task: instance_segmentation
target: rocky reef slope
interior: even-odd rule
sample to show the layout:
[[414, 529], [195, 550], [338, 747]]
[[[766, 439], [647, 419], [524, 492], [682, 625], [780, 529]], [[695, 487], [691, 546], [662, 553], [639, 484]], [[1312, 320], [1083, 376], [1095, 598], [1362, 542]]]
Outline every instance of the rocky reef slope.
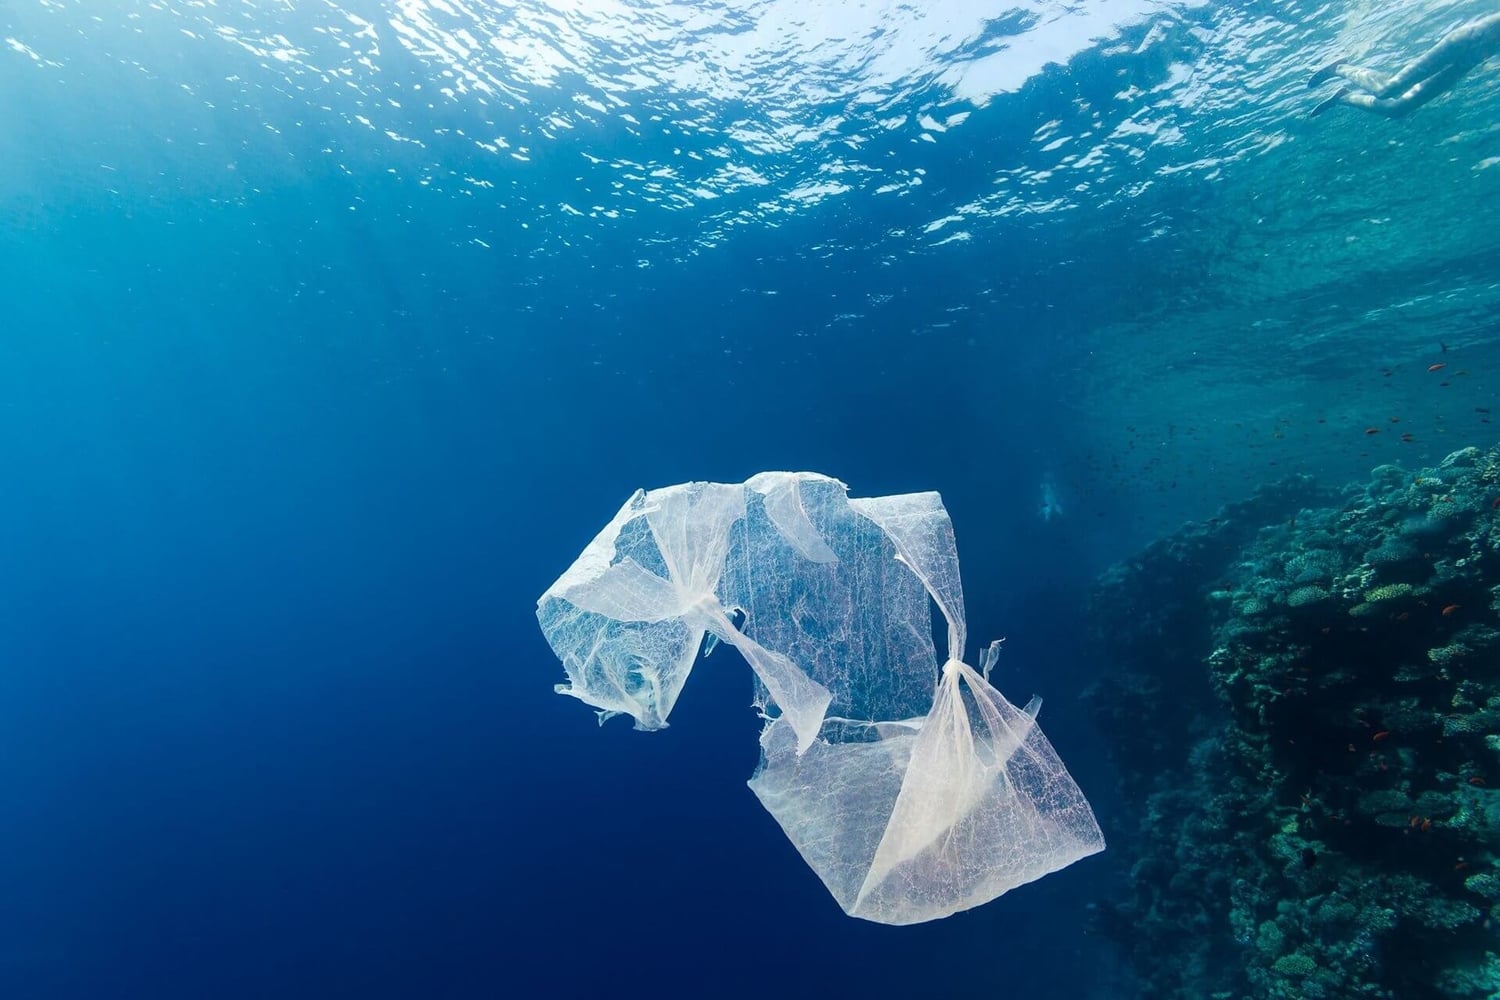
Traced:
[[1101, 910], [1102, 925], [1131, 952], [1143, 992], [1158, 997], [1490, 997], [1500, 992], [1500, 961], [1490, 912], [1500, 900], [1500, 453], [1470, 448], [1425, 471], [1380, 466], [1367, 483], [1330, 495], [1304, 479], [1287, 481], [1159, 542], [1099, 580], [1093, 599], [1093, 648], [1105, 677], [1090, 696], [1116, 758], [1123, 806], [1109, 835], [1132, 867], [1114, 904]]

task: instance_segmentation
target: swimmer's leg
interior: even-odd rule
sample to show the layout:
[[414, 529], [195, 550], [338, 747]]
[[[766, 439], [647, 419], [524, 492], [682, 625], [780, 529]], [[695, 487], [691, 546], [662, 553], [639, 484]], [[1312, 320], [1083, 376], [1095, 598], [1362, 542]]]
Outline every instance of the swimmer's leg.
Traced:
[[1396, 92], [1392, 87], [1393, 78], [1383, 73], [1362, 67], [1345, 64], [1337, 64], [1332, 73], [1352, 82], [1358, 88], [1380, 96], [1386, 96]]
[[1494, 14], [1463, 25], [1451, 31], [1427, 51], [1390, 76], [1338, 60], [1321, 67], [1309, 79], [1308, 86], [1313, 87], [1337, 75], [1349, 80], [1357, 87], [1381, 98], [1392, 98], [1403, 94], [1416, 85], [1457, 66], [1460, 75], [1491, 56], [1500, 53], [1500, 14]]
[[1308, 80], [1308, 87], [1314, 87], [1336, 76], [1348, 79], [1360, 89], [1383, 96], [1393, 92], [1390, 87], [1393, 77], [1377, 71], [1349, 64], [1339, 60], [1328, 64], [1316, 71]]
[[1307, 86], [1311, 88], [1332, 78], [1345, 63], [1341, 60], [1336, 60], [1325, 65], [1314, 72], [1307, 82]]
[[[1396, 93], [1401, 93], [1401, 88], [1396, 86], [1398, 79], [1403, 78], [1406, 68], [1393, 77], [1362, 66], [1340, 66], [1337, 73], [1363, 90], [1367, 90], [1379, 97], [1388, 97]], [[1407, 83], [1407, 87], [1413, 84]]]
[[1413, 86], [1452, 67], [1457, 67], [1460, 75], [1500, 51], [1500, 14], [1494, 14], [1465, 24], [1449, 32], [1425, 53], [1414, 60], [1389, 79], [1383, 88], [1365, 87], [1381, 98], [1403, 93]]
[[1363, 66], [1352, 66], [1339, 58], [1318, 71], [1308, 78], [1308, 87], [1315, 87], [1327, 79], [1334, 79], [1334, 76], [1341, 76], [1363, 90], [1367, 90], [1374, 94], [1378, 94], [1391, 84], [1391, 77], [1372, 69], [1367, 69]]
[[1368, 93], [1355, 93], [1344, 91], [1314, 109], [1314, 115], [1334, 100], [1393, 119], [1401, 118], [1446, 92], [1470, 67], [1462, 65], [1451, 65], [1437, 73], [1412, 85], [1398, 97], [1384, 98]]
[[[1453, 66], [1456, 53], [1446, 39], [1426, 53], [1409, 63], [1394, 75], [1386, 79], [1382, 86], [1360, 86], [1381, 98], [1388, 98], [1401, 94], [1425, 80], [1431, 78]], [[1473, 67], [1471, 62], [1465, 69]]]

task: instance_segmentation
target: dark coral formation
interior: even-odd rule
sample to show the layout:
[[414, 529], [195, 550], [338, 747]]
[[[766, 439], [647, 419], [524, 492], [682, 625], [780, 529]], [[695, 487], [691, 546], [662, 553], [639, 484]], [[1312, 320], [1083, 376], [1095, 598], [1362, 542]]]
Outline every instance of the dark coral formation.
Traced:
[[1101, 579], [1094, 598], [1096, 645], [1107, 678], [1092, 695], [1118, 764], [1125, 821], [1106, 834], [1133, 865], [1122, 900], [1102, 912], [1106, 927], [1131, 950], [1144, 993], [1162, 997], [1491, 997], [1500, 992], [1500, 953], [1490, 922], [1500, 895], [1500, 452], [1470, 448], [1451, 455], [1437, 468], [1414, 473], [1382, 465], [1367, 483], [1329, 499], [1300, 479], [1262, 493], [1208, 523], [1191, 525]]

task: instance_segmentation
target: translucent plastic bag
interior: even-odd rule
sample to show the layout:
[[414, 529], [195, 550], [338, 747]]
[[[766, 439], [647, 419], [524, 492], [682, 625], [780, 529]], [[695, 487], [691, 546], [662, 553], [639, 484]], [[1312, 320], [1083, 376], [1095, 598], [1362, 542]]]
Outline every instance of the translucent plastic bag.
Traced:
[[[1018, 710], [987, 682], [999, 645], [989, 646], [979, 672], [960, 661], [967, 632], [952, 524], [936, 492], [851, 500], [839, 481], [811, 473], [764, 473], [738, 485], [694, 483], [637, 493], [538, 602], [538, 618], [570, 681], [557, 689], [597, 707], [602, 719], [626, 713], [643, 729], [662, 728], [697, 658], [722, 642], [735, 647], [755, 671], [757, 704], [764, 718], [761, 762], [749, 785], [847, 914], [893, 925], [920, 922], [967, 909], [1103, 849], [1103, 838], [1088, 804], [1036, 723], [1039, 699]], [[946, 621], [948, 653], [940, 670], [932, 634], [933, 603]]]

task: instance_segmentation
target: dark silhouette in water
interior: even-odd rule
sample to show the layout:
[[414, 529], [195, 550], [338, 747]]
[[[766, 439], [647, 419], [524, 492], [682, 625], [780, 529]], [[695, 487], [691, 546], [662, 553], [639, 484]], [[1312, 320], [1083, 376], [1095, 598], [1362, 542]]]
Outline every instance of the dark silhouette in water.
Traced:
[[1313, 108], [1311, 115], [1319, 115], [1337, 102], [1392, 118], [1401, 118], [1449, 90], [1462, 76], [1500, 51], [1500, 12], [1471, 21], [1449, 32], [1436, 45], [1392, 76], [1337, 60], [1318, 70], [1309, 80], [1309, 88], [1337, 76], [1353, 82], [1353, 87], [1346, 86]]

